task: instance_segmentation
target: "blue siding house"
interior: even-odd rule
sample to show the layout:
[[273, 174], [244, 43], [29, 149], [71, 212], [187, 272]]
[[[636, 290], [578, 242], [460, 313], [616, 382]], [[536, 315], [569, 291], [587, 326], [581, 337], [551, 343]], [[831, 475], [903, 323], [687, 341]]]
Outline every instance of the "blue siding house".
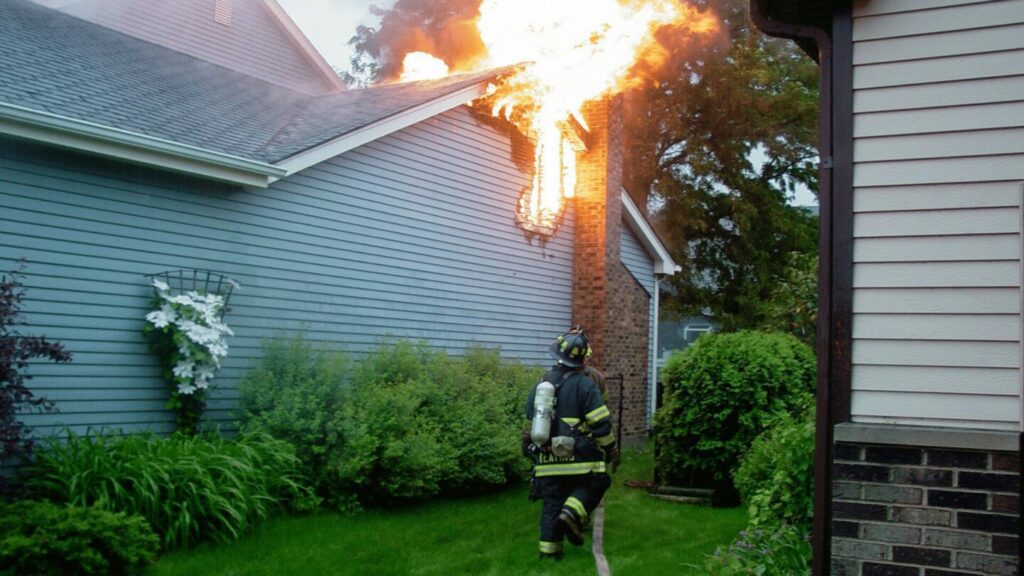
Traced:
[[[236, 382], [260, 354], [261, 340], [298, 331], [356, 356], [395, 336], [422, 341], [455, 354], [475, 345], [501, 349], [503, 356], [546, 365], [549, 339], [572, 324], [580, 296], [574, 281], [576, 215], [571, 204], [556, 234], [546, 239], [525, 234], [515, 220], [516, 204], [532, 176], [519, 166], [510, 133], [465, 105], [505, 70], [451, 76], [445, 79], [350, 90], [309, 80], [326, 69], [313, 61], [300, 90], [252, 74], [254, 64], [204, 59], [205, 50], [163, 46], [157, 33], [134, 35], [22, 0], [0, 0], [0, 265], [7, 271], [27, 260], [25, 312], [33, 331], [64, 343], [75, 356], [72, 364], [33, 364], [33, 389], [58, 402], [59, 414], [25, 416], [26, 423], [44, 432], [57, 426], [171, 430], [174, 417], [164, 409], [167, 387], [140, 333], [152, 294], [148, 275], [167, 270], [213, 270], [239, 282], [226, 319], [234, 331], [229, 355], [214, 381], [208, 418], [229, 428], [237, 400]], [[651, 367], [658, 276], [675, 266], [634, 206], [622, 210], [621, 261], [649, 297], [646, 365]], [[236, 3], [233, 19], [252, 23], [257, 18], [287, 18], [275, 3]], [[287, 21], [277, 31], [299, 34]], [[642, 376], [649, 391], [654, 368]], [[200, 0], [179, 4], [193, 12]], [[319, 58], [304, 51], [294, 61]], [[305, 51], [304, 37], [289, 45]]]

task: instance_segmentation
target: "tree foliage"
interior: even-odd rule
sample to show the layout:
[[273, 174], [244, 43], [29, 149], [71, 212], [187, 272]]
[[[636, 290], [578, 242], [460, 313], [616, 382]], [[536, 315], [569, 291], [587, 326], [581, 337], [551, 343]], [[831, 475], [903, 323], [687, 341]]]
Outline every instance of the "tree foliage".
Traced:
[[673, 54], [673, 62], [664, 68], [658, 84], [631, 95], [628, 101], [628, 189], [642, 202], [644, 193], [651, 193], [652, 218], [683, 271], [670, 279], [671, 295], [664, 301], [667, 309], [686, 316], [708, 310], [726, 330], [761, 326], [765, 317], [764, 303], [771, 298], [776, 275], [782, 274], [792, 253], [815, 254], [817, 217], [786, 203], [800, 185], [817, 190], [817, 70], [813, 61], [788, 42], [769, 38], [752, 28], [743, 0], [719, 0], [714, 3], [728, 38]]
[[787, 259], [787, 266], [776, 275], [768, 300], [763, 303], [763, 322], [761, 329], [767, 331], [788, 332], [811, 346], [815, 346], [816, 335], [818, 288], [818, 259], [816, 255], [793, 252]]

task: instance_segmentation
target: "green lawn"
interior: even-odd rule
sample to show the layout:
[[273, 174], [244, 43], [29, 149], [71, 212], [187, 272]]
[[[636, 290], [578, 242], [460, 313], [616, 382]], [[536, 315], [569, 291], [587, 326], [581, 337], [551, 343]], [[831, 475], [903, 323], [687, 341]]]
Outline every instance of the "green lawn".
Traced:
[[[323, 513], [314, 516], [281, 518], [268, 523], [241, 540], [227, 545], [205, 545], [164, 556], [148, 574], [231, 575], [313, 575], [356, 574], [389, 575], [579, 575], [595, 573], [589, 538], [584, 548], [568, 548], [562, 562], [542, 562], [537, 557], [537, 528], [540, 503], [528, 503], [525, 488], [499, 494], [438, 502], [397, 510], [372, 510], [354, 515]], [[626, 452], [623, 466], [615, 476], [615, 484], [606, 496], [605, 551], [614, 575], [698, 574], [685, 565], [696, 564], [717, 545], [730, 542], [745, 525], [747, 517], [742, 509], [716, 509], [663, 502], [621, 485], [624, 479], [649, 479], [652, 461], [649, 451]]]

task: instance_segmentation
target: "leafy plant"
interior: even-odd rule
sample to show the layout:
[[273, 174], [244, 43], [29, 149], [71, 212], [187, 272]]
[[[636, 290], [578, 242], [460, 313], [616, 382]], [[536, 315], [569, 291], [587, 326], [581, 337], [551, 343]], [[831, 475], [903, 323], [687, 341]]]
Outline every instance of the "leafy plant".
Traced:
[[[56, 411], [55, 403], [35, 396], [26, 383], [32, 377], [26, 373], [30, 359], [43, 358], [56, 362], [68, 362], [73, 358], [60, 343], [51, 342], [40, 336], [23, 336], [16, 327], [26, 325], [21, 308], [25, 292], [19, 278], [24, 267], [23, 263], [20, 269], [0, 276], [0, 462], [13, 457], [26, 457], [31, 455], [34, 445], [30, 430], [17, 418], [17, 414], [24, 409], [35, 409], [43, 411]], [[0, 493], [5, 492], [4, 480], [0, 476]]]
[[331, 480], [327, 473], [327, 462], [330, 455], [339, 449], [341, 439], [337, 429], [343, 383], [347, 375], [347, 362], [344, 355], [317, 348], [300, 333], [292, 338], [278, 338], [264, 341], [261, 363], [245, 374], [239, 385], [241, 408], [241, 426], [244, 431], [262, 432], [292, 445], [306, 475], [313, 483], [320, 495], [328, 498], [331, 494]]
[[142, 517], [98, 509], [56, 505], [48, 502], [22, 501], [9, 505], [0, 507], [0, 572], [5, 573], [61, 576], [66, 575], [127, 575], [140, 573], [143, 568], [154, 561], [159, 547], [159, 540]]
[[666, 385], [664, 405], [656, 416], [659, 473], [667, 482], [712, 485], [729, 489], [733, 471], [751, 443], [777, 415], [800, 413], [811, 402], [815, 371], [815, 358], [809, 347], [790, 335], [746, 331], [737, 333], [708, 334], [669, 360], [664, 372]]
[[772, 531], [750, 529], [740, 532], [740, 537], [729, 546], [716, 549], [713, 555], [706, 557], [703, 572], [709, 576], [792, 576], [809, 575], [811, 568], [811, 556], [810, 533], [806, 528], [785, 524]]
[[502, 485], [524, 476], [526, 469], [517, 449], [523, 397], [539, 374], [536, 370], [501, 361], [497, 351], [470, 350], [465, 357], [456, 359], [421, 345], [403, 341], [383, 346], [356, 366], [350, 387], [346, 389], [339, 422], [339, 432], [344, 442], [331, 464], [342, 491], [362, 503], [390, 504], [424, 498], [437, 493], [477, 491]]
[[502, 360], [497, 351], [474, 348], [460, 358], [405, 341], [384, 344], [349, 368], [344, 355], [319, 349], [302, 336], [267, 341], [261, 362], [244, 377], [241, 385], [243, 430], [264, 432], [293, 445], [307, 475], [315, 480], [316, 491], [338, 508], [349, 509], [365, 504], [395, 504], [426, 498], [435, 494], [476, 492], [503, 485], [525, 476], [529, 468], [517, 451], [523, 401], [540, 371]]
[[773, 425], [756, 439], [743, 459], [734, 477], [735, 484], [744, 502], [748, 507], [751, 526], [770, 527], [785, 523], [797, 525], [809, 525], [813, 517], [814, 442], [815, 431], [813, 411], [808, 411], [797, 420], [787, 414], [782, 414]]
[[234, 539], [275, 510], [288, 505], [301, 510], [315, 508], [316, 503], [298, 472], [298, 461], [290, 444], [263, 434], [245, 434], [236, 440], [225, 440], [216, 435], [160, 438], [150, 435], [121, 436], [114, 434], [96, 434], [79, 436], [69, 432], [66, 438], [55, 438], [30, 467], [30, 485], [40, 496], [78, 506], [95, 506], [101, 509], [142, 515], [168, 548], [183, 546], [208, 538], [220, 541]]
[[172, 386], [168, 407], [175, 411], [178, 429], [189, 434], [197, 433], [200, 420], [206, 405], [206, 392], [228, 349], [226, 337], [234, 334], [222, 320], [225, 302], [221, 295], [211, 293], [203, 294], [193, 291], [182, 294], [173, 294], [169, 284], [155, 278], [152, 283], [156, 293], [154, 304], [157, 309], [146, 315], [146, 324], [143, 330], [152, 350], [160, 359], [165, 378]]

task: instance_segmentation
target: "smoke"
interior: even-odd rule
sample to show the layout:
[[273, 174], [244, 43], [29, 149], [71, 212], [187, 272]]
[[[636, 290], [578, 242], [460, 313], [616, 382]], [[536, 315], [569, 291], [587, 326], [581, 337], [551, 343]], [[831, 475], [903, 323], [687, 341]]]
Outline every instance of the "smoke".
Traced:
[[368, 58], [375, 62], [374, 70], [370, 71], [375, 80], [387, 81], [397, 79], [402, 70], [402, 60], [406, 53], [417, 51], [427, 52], [445, 61], [451, 71], [456, 72], [470, 70], [487, 53], [476, 27], [481, 0], [398, 0], [392, 8], [387, 10], [371, 5], [371, 12], [382, 19], [378, 29], [361, 27], [350, 41], [357, 53], [357, 57]]

